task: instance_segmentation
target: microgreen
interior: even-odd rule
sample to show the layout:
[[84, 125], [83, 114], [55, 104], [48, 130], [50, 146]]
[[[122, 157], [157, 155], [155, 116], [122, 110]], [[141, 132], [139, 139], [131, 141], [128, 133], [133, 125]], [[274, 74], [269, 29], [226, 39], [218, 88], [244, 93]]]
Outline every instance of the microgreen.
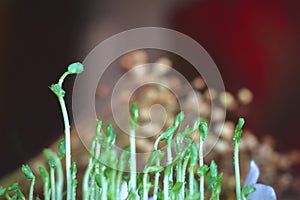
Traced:
[[236, 196], [237, 200], [242, 200], [241, 191], [240, 177], [239, 160], [239, 147], [240, 141], [242, 134], [242, 128], [245, 122], [243, 118], [239, 118], [236, 126], [235, 131], [233, 135], [234, 147], [234, 164], [236, 183]]
[[[221, 188], [222, 184], [222, 173], [218, 173], [218, 165], [212, 160], [209, 166], [204, 163], [204, 143], [209, 131], [208, 124], [203, 120], [199, 118], [195, 121], [192, 127], [187, 126], [182, 132], [178, 131], [181, 124], [184, 119], [183, 111], [177, 114], [171, 127], [166, 128], [164, 132], [158, 136], [154, 143], [153, 149], [144, 167], [143, 174], [137, 172], [135, 134], [138, 127], [139, 113], [137, 104], [133, 103], [130, 108], [129, 124], [130, 126], [130, 146], [124, 148], [120, 156], [114, 146], [117, 135], [112, 125], [108, 125], [104, 132], [103, 122], [98, 120], [96, 129], [96, 133], [91, 142], [91, 146], [88, 152], [89, 156], [88, 164], [83, 177], [82, 184], [82, 195], [84, 200], [95, 200], [100, 199], [104, 200], [125, 199], [134, 200], [138, 198], [145, 200], [149, 199], [149, 191], [153, 186], [153, 199], [180, 200], [184, 199], [193, 200], [199, 199], [204, 200], [205, 186], [204, 184], [206, 179], [207, 187], [211, 194], [210, 199], [215, 200], [220, 199]], [[43, 195], [45, 200], [62, 200], [64, 195], [64, 175], [61, 160], [65, 159], [66, 165], [66, 200], [74, 200], [78, 197], [77, 180], [77, 169], [75, 161], [71, 165], [71, 152], [70, 129], [69, 119], [64, 99], [66, 93], [62, 87], [63, 82], [66, 77], [71, 74], [80, 74], [83, 70], [83, 65], [80, 63], [74, 63], [68, 66], [68, 70], [61, 76], [58, 82], [50, 86], [51, 91], [57, 96], [61, 108], [65, 129], [65, 137], [58, 142], [57, 153], [49, 149], [45, 149], [43, 152], [48, 161], [49, 168], [39, 167], [39, 173], [42, 179], [43, 185]], [[233, 137], [234, 145], [234, 165], [236, 180], [236, 194], [237, 200], [255, 199], [261, 199], [266, 198], [276, 200], [276, 195], [272, 187], [256, 183], [259, 175], [259, 169], [253, 160], [250, 164], [250, 169], [246, 179], [242, 191], [240, 184], [239, 158], [238, 152], [244, 123], [244, 119], [240, 118], [237, 123]], [[14, 199], [25, 199], [25, 196], [19, 188], [17, 183], [13, 183], [6, 188], [0, 186], [0, 197], [4, 197], [9, 200]], [[36, 177], [28, 165], [22, 165], [22, 171], [26, 178], [31, 181], [29, 193], [29, 200], [33, 199], [35, 181]], [[199, 130], [199, 148], [194, 142], [191, 135]], [[159, 145], [163, 141], [167, 149], [167, 154], [159, 149]], [[166, 157], [166, 165], [164, 168], [160, 163]], [[127, 165], [129, 170], [129, 175], [123, 173]], [[163, 174], [162, 188], [160, 182], [160, 174]], [[199, 179], [198, 181], [195, 177], [195, 169]], [[154, 181], [151, 180], [151, 174], [154, 174]], [[127, 188], [124, 192], [125, 185]], [[36, 199], [40, 199], [37, 195]]]

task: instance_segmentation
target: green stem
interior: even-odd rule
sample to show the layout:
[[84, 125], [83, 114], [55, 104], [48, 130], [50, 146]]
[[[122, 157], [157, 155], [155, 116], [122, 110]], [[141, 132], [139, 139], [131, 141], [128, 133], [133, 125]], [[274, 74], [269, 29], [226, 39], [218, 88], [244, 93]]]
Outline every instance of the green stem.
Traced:
[[94, 139], [92, 142], [92, 145], [90, 153], [88, 166], [85, 172], [83, 179], [82, 189], [83, 191], [83, 198], [84, 200], [88, 200], [89, 198], [90, 193], [89, 188], [89, 182], [90, 174], [93, 168], [94, 164], [93, 159], [95, 147], [96, 143]]
[[[176, 182], [181, 182], [182, 180], [182, 162], [179, 162], [176, 166]], [[180, 198], [178, 199], [182, 199], [181, 196], [181, 191], [178, 196], [178, 198], [175, 198], [177, 199]]]
[[55, 169], [51, 167], [50, 170], [51, 187], [51, 191], [52, 197], [53, 200], [56, 199], [56, 194], [55, 179]]
[[146, 171], [143, 176], [143, 200], [148, 200], [148, 190], [147, 186], [148, 172]]
[[49, 181], [45, 181], [44, 184], [44, 196], [45, 200], [50, 200], [49, 185]]
[[29, 200], [33, 200], [34, 184], [35, 184], [35, 176], [34, 178], [33, 176], [32, 181], [30, 188], [29, 196]]
[[71, 169], [72, 169], [71, 173], [72, 177], [72, 197], [70, 197], [74, 200], [76, 199], [76, 193], [77, 183], [76, 174], [77, 172], [76, 163], [74, 162]]
[[132, 128], [130, 130], [130, 149], [131, 153], [130, 158], [130, 185], [131, 183], [130, 190], [133, 191], [135, 194], [136, 192], [136, 152], [135, 135], [135, 130], [136, 129]]
[[169, 167], [167, 167], [164, 174], [164, 181], [163, 179], [164, 185], [164, 189], [163, 187], [164, 193], [164, 199], [167, 200], [169, 199], [169, 178], [170, 172], [166, 173]]
[[241, 200], [241, 192], [240, 177], [239, 160], [239, 142], [235, 142], [234, 145], [234, 164], [235, 170], [236, 186], [236, 196], [237, 200]]
[[[203, 151], [203, 141], [202, 137], [200, 137], [199, 146], [199, 168], [203, 166], [204, 164], [204, 163], [203, 156], [204, 158]], [[201, 175], [200, 178], [200, 200], [204, 200], [204, 175]]]
[[64, 180], [63, 169], [61, 163], [59, 159], [56, 160], [58, 160], [57, 163], [57, 172], [56, 170], [57, 177], [56, 188], [57, 200], [61, 200], [64, 198], [62, 197], [63, 191], [63, 184]]
[[[159, 181], [160, 174], [161, 173], [157, 172], [155, 174], [154, 186], [153, 195], [153, 200], [157, 200], [158, 195]], [[156, 166], [160, 166], [160, 161], [161, 160], [157, 159], [156, 164]]]
[[182, 198], [180, 199], [184, 199], [184, 191], [185, 185], [186, 171], [189, 160], [191, 154], [187, 154], [189, 155], [185, 157], [184, 160], [182, 168], [182, 177], [181, 182], [183, 182], [183, 185], [181, 189], [181, 196]]
[[[172, 136], [171, 136], [166, 140], [168, 140], [167, 143], [167, 165], [171, 163], [173, 159], [172, 154]], [[170, 173], [169, 180], [172, 181], [173, 179], [173, 167], [169, 170], [171, 170]]]
[[5, 194], [5, 196], [7, 200], [11, 200], [12, 199], [9, 195], [7, 191]]
[[66, 152], [66, 171], [67, 189], [67, 200], [71, 200], [72, 192], [72, 185], [71, 170], [70, 172], [71, 166], [71, 150], [70, 131], [70, 125], [67, 111], [64, 99], [60, 96], [58, 99], [61, 107], [65, 129], [65, 134]]
[[107, 200], [107, 192], [108, 188], [107, 181], [104, 174], [105, 167], [103, 165], [100, 171], [101, 177], [102, 190], [101, 191], [101, 200]]
[[190, 165], [189, 170], [189, 193], [191, 197], [194, 193], [194, 166]]

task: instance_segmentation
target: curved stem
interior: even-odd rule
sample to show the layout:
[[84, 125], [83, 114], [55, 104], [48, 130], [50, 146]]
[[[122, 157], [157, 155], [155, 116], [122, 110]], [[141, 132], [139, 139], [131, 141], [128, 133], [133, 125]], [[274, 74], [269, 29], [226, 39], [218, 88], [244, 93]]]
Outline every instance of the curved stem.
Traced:
[[[67, 111], [66, 107], [65, 102], [62, 96], [59, 96], [58, 99], [61, 107], [63, 118], [65, 130], [65, 134], [66, 152], [66, 171], [67, 189], [67, 200], [71, 200], [72, 192], [72, 187], [71, 170], [71, 150], [70, 131], [70, 125]], [[66, 73], [63, 75], [64, 76]], [[60, 80], [61, 82], [61, 79]]]
[[34, 184], [35, 184], [35, 177], [33, 177], [32, 182], [30, 188], [29, 196], [29, 200], [33, 200]]

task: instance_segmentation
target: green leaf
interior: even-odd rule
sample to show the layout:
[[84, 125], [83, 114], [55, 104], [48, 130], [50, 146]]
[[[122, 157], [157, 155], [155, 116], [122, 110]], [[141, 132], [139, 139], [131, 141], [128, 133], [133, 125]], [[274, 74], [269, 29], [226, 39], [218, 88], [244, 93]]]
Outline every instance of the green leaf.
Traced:
[[203, 120], [201, 120], [199, 126], [200, 138], [203, 142], [207, 136], [208, 132], [208, 127], [207, 123]]
[[40, 200], [39, 195], [38, 197], [37, 195], [36, 200]]
[[52, 84], [50, 87], [51, 91], [58, 97], [64, 97], [65, 93], [65, 92], [60, 85], [56, 83], [57, 84]]
[[96, 135], [97, 137], [101, 137], [102, 136], [101, 131], [103, 124], [102, 120], [98, 120], [96, 132], [97, 134]]
[[112, 125], [110, 123], [107, 127], [106, 132], [107, 141], [110, 146], [111, 146], [115, 143], [116, 137], [116, 132], [115, 134], [114, 129]]
[[201, 122], [201, 119], [199, 118], [198, 117], [194, 123], [193, 127], [193, 131], [196, 131], [198, 129]]
[[242, 118], [239, 118], [237, 123], [233, 137], [233, 141], [237, 142], [238, 144], [240, 141], [240, 140], [242, 133], [242, 129], [245, 122], [246, 121]]
[[123, 178], [127, 185], [129, 186], [130, 177], [126, 175], [125, 174]]
[[133, 103], [130, 109], [130, 114], [131, 112], [133, 122], [137, 123], [139, 115], [138, 111], [138, 107], [136, 103]]
[[173, 126], [177, 129], [183, 120], [184, 118], [184, 113], [183, 112], [179, 112], [181, 113], [177, 114], [177, 116], [176, 116], [174, 121]]
[[26, 200], [25, 196], [20, 189], [16, 189], [15, 192], [18, 198], [18, 199], [25, 200]]
[[151, 152], [151, 153], [145, 166], [145, 170], [146, 169], [150, 166], [156, 161], [157, 157], [157, 153], [158, 152], [155, 151]]
[[193, 133], [193, 131], [188, 125], [184, 130], [182, 134], [185, 138], [186, 137]]
[[209, 169], [210, 168], [206, 165], [202, 165], [204, 166], [199, 167], [197, 171], [198, 176], [205, 176], [207, 173]]
[[173, 187], [171, 190], [175, 195], [179, 194], [181, 189], [183, 185], [183, 182], [177, 182]]
[[242, 191], [242, 197], [246, 199], [247, 199], [248, 195], [256, 190], [256, 188], [252, 186], [247, 186], [243, 188]]
[[68, 66], [68, 72], [70, 72], [70, 74], [77, 74], [82, 73], [84, 69], [82, 64], [80, 62], [76, 62], [74, 63], [73, 63]]
[[59, 159], [58, 158], [56, 154], [51, 150], [49, 149], [45, 149], [43, 152], [47, 159], [48, 159], [48, 163], [51, 168], [56, 168], [58, 164]]
[[17, 189], [18, 189], [18, 183], [14, 183], [12, 184], [7, 187], [7, 191], [13, 191]]
[[61, 139], [58, 144], [58, 154], [60, 159], [61, 159], [65, 156], [66, 152], [66, 150], [65, 139]]
[[137, 186], [141, 185], [142, 183], [143, 178], [142, 174], [138, 173], [136, 175], [136, 182]]
[[6, 191], [6, 188], [3, 188], [1, 185], [0, 190], [0, 197], [4, 195]]
[[95, 179], [96, 183], [98, 187], [102, 187], [101, 179], [101, 175], [100, 174], [96, 174]]
[[49, 181], [49, 174], [47, 170], [45, 170], [47, 169], [43, 167], [39, 167], [39, 172], [42, 178], [43, 183], [48, 183]]
[[174, 133], [176, 129], [175, 127], [171, 127], [167, 128], [167, 129], [160, 137], [161, 139], [165, 139], [171, 137]]
[[152, 173], [158, 173], [164, 170], [165, 169], [161, 166], [152, 166], [148, 167], [145, 171], [145, 172]]
[[23, 165], [22, 167], [22, 171], [24, 175], [25, 175], [27, 179], [31, 180], [35, 177], [32, 172], [32, 171], [28, 165]]
[[217, 177], [218, 173], [217, 169], [218, 167], [216, 163], [215, 163], [213, 159], [211, 162], [210, 168], [210, 172], [209, 172], [212, 177]]

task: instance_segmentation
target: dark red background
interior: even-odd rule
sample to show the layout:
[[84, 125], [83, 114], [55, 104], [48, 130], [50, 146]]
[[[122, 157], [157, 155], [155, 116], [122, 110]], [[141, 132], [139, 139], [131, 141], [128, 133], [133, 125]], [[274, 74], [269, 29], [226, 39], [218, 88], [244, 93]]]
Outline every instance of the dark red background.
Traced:
[[[247, 126], [253, 130], [257, 135], [270, 134], [276, 138], [277, 148], [284, 150], [299, 147], [299, 129], [300, 73], [300, 12], [300, 5], [299, 1], [268, 0], [264, 1], [254, 0], [234, 1], [211, 0], [209, 1], [188, 1], [177, 6], [168, 1], [173, 10], [160, 16], [168, 21], [167, 27], [175, 29], [187, 34], [198, 41], [209, 52], [219, 68], [223, 77], [226, 88], [234, 94], [240, 87], [249, 87], [255, 95], [247, 120]], [[141, 14], [132, 18], [131, 25], [126, 26], [127, 21], [108, 21], [119, 14], [114, 9], [114, 5], [109, 6], [101, 0], [99, 10], [95, 9], [95, 1], [63, 1], [53, 0], [49, 2], [41, 1], [14, 1], [2, 0], [0, 4], [0, 64], [1, 68], [0, 81], [0, 132], [1, 136], [0, 147], [0, 176], [19, 166], [55, 140], [63, 131], [58, 105], [55, 98], [47, 88], [51, 83], [55, 81], [69, 63], [77, 60], [82, 61], [91, 49], [82, 48], [82, 43], [87, 25], [97, 17], [105, 16], [105, 21], [112, 27], [120, 27], [124, 30], [139, 26], [156, 26], [160, 23], [135, 23], [136, 18], [142, 19], [150, 18]], [[152, 9], [152, 17], [156, 17], [156, 8], [160, 8], [160, 1], [154, 2], [151, 8], [134, 5], [129, 0], [127, 5], [122, 7], [123, 12], [134, 16], [133, 9]], [[66, 83], [66, 89], [71, 89], [73, 79], [68, 79]], [[102, 32], [109, 36], [113, 34], [103, 28]], [[94, 39], [90, 44], [95, 46], [100, 40]], [[70, 95], [66, 99], [70, 104]], [[91, 12], [100, 13], [93, 16]]]

